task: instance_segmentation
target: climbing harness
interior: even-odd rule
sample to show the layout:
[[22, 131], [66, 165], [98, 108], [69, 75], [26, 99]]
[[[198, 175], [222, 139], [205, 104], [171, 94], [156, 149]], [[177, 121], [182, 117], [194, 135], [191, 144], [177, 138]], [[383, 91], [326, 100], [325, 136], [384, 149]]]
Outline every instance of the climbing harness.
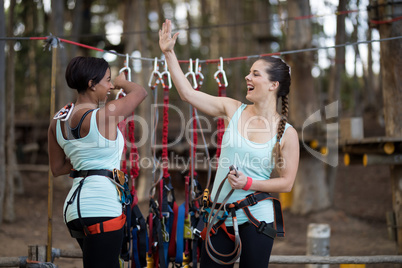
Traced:
[[[132, 198], [131, 202], [131, 206], [126, 206], [125, 211], [127, 218], [124, 228], [124, 235], [121, 253], [120, 255], [122, 259], [129, 262], [131, 258], [131, 267], [142, 267], [146, 266], [146, 241], [147, 231], [146, 222], [139, 208], [137, 193], [135, 187], [135, 181], [139, 175], [139, 158], [137, 146], [135, 144], [135, 134], [134, 111], [130, 118], [128, 118], [120, 122], [118, 126], [123, 136], [125, 141], [127, 141], [127, 135], [130, 146], [129, 157], [130, 169], [127, 168], [127, 159], [128, 143], [125, 142], [121, 166], [124, 173], [130, 175], [131, 188], [129, 191]], [[125, 66], [118, 72], [120, 73], [124, 72], [128, 81], [132, 81], [131, 76], [131, 70], [129, 66], [129, 56], [126, 54]], [[126, 95], [122, 88], [116, 96], [116, 99], [122, 98]]]
[[126, 216], [123, 212], [120, 216], [107, 221], [95, 224], [90, 226], [86, 226], [83, 221], [81, 214], [80, 205], [80, 197], [81, 191], [85, 181], [89, 176], [98, 175], [108, 178], [111, 182], [115, 184], [119, 192], [120, 199], [123, 205], [123, 207], [130, 204], [131, 197], [130, 199], [128, 188], [127, 186], [128, 179], [126, 175], [121, 171], [116, 169], [112, 170], [100, 169], [102, 170], [71, 170], [70, 177], [73, 178], [82, 177], [81, 181], [76, 189], [73, 193], [68, 202], [64, 211], [64, 218], [66, 221], [66, 215], [68, 207], [74, 202], [75, 198], [77, 198], [77, 208], [78, 218], [80, 222], [83, 227], [83, 231], [78, 231], [69, 229], [71, 236], [75, 238], [82, 238], [88, 235], [101, 233], [113, 231], [121, 229], [124, 225], [126, 221]]
[[[170, 176], [168, 172], [168, 154], [167, 150], [168, 134], [168, 120], [169, 90], [171, 87], [171, 79], [165, 61], [165, 72], [159, 73], [159, 67], [157, 58], [155, 58], [154, 65], [154, 69], [149, 80], [148, 84], [154, 95], [154, 104], [157, 103], [157, 85], [161, 84], [164, 92], [163, 97], [164, 101], [163, 112], [162, 154], [161, 165], [159, 161], [156, 157], [156, 131], [159, 115], [155, 104], [154, 108], [153, 129], [151, 139], [154, 163], [154, 169], [153, 174], [154, 178], [150, 193], [150, 200], [148, 221], [148, 226], [149, 234], [148, 238], [147, 267], [152, 267], [159, 264], [162, 267], [167, 267], [169, 251], [170, 237], [169, 235], [171, 226], [171, 216], [173, 212], [168, 203], [168, 196], [172, 188], [170, 181]], [[159, 191], [158, 198], [159, 202], [154, 199], [157, 185]], [[160, 170], [158, 177], [156, 170], [158, 167]]]
[[[189, 104], [189, 114], [191, 115], [192, 131], [190, 146], [190, 166], [188, 175], [185, 178], [185, 205], [183, 218], [184, 222], [183, 236], [185, 245], [182, 252], [183, 259], [182, 260], [182, 267], [189, 267], [191, 261], [193, 267], [197, 267], [198, 260], [200, 249], [202, 245], [200, 242], [200, 234], [204, 224], [200, 216], [200, 210], [199, 199], [202, 194], [202, 189], [200, 184], [198, 181], [198, 175], [195, 169], [196, 152], [198, 141], [197, 128], [197, 124], [200, 124], [196, 108]], [[203, 82], [204, 77], [201, 72], [201, 67], [197, 58], [195, 62], [195, 73], [193, 70], [193, 62], [190, 58], [188, 72], [184, 75], [191, 83], [194, 90], [199, 91]], [[204, 145], [207, 146], [203, 135], [201, 125], [199, 128], [204, 141]], [[208, 173], [208, 182], [210, 179], [210, 170]], [[206, 148], [207, 155], [209, 160], [208, 148]]]
[[[231, 170], [235, 170], [237, 175], [237, 169], [235, 166], [231, 166], [229, 172], [219, 186], [215, 197], [211, 207], [204, 209], [209, 213], [207, 222], [207, 226], [203, 231], [202, 235], [205, 242], [205, 246], [207, 253], [211, 259], [218, 263], [225, 265], [234, 263], [240, 257], [242, 245], [240, 239], [236, 213], [237, 210], [242, 209], [250, 222], [257, 228], [258, 232], [273, 238], [277, 237], [284, 237], [285, 231], [284, 232], [283, 216], [280, 201], [272, 196], [268, 193], [260, 192], [255, 192], [246, 196], [244, 199], [228, 204], [227, 202], [234, 191], [234, 189], [231, 190], [221, 203], [217, 203], [221, 191], [224, 184], [227, 180]], [[264, 221], [260, 221], [253, 217], [249, 209], [249, 206], [253, 206], [264, 200], [272, 200], [273, 203], [275, 219], [273, 228]], [[223, 230], [235, 244], [234, 249], [231, 253], [225, 254], [219, 252], [213, 247], [210, 236], [217, 233], [219, 229]], [[234, 235], [227, 232], [225, 221], [229, 215], [232, 217]], [[229, 261], [224, 261], [214, 256], [215, 255], [220, 257], [227, 258], [232, 257]]]

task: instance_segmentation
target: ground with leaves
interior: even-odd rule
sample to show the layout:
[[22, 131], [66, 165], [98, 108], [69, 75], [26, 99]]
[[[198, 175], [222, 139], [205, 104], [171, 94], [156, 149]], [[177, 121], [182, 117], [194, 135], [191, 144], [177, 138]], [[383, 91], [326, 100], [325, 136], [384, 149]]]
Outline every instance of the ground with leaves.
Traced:
[[[331, 227], [331, 238], [330, 251], [332, 256], [351, 256], [392, 255], [396, 254], [396, 244], [388, 239], [387, 228], [385, 220], [385, 212], [391, 210], [391, 188], [388, 167], [365, 167], [360, 166], [346, 167], [341, 165], [338, 170], [334, 207], [330, 209], [305, 216], [295, 215], [285, 210], [286, 238], [278, 238], [274, 246], [273, 255], [302, 255], [306, 253], [306, 231], [309, 223], [329, 223]], [[0, 227], [0, 256], [14, 257], [27, 255], [28, 245], [37, 244], [46, 244], [47, 238], [47, 173], [39, 172], [22, 172], [26, 194], [16, 196], [16, 221], [12, 223], [3, 223]], [[68, 179], [60, 177], [55, 179], [53, 232], [54, 238], [53, 247], [65, 249], [79, 248], [77, 244], [70, 236], [62, 220], [62, 205], [69, 188]], [[55, 263], [64, 268], [82, 267], [80, 260], [68, 259], [57, 259]], [[368, 265], [365, 267], [398, 267], [395, 265]], [[141, 212], [147, 213], [145, 203]], [[283, 265], [272, 265], [269, 267], [287, 267]], [[178, 183], [176, 192], [180, 192], [180, 183]], [[291, 265], [291, 267], [304, 267], [304, 265]]]

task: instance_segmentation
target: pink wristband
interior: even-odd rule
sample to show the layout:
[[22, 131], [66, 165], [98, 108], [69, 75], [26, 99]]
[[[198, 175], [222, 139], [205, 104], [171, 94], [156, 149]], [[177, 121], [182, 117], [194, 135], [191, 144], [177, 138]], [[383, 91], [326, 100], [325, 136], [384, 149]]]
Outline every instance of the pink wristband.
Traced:
[[253, 181], [251, 177], [247, 177], [247, 181], [246, 185], [242, 188], [243, 190], [247, 191], [249, 190], [251, 186]]

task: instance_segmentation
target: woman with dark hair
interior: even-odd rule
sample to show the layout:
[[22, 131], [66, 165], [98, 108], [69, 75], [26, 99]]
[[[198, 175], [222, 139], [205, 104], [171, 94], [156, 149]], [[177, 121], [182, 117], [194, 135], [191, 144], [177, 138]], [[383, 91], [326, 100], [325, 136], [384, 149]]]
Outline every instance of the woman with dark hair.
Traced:
[[[246, 99], [252, 103], [248, 105], [232, 98], [212, 96], [202, 92], [194, 90], [182, 71], [175, 55], [174, 47], [178, 34], [171, 35], [171, 22], [167, 19], [159, 33], [159, 45], [165, 56], [174, 83], [182, 100], [186, 101], [201, 111], [212, 116], [223, 117], [225, 121], [225, 131], [222, 139], [221, 154], [211, 194], [211, 200], [215, 200], [219, 186], [227, 175], [229, 183], [224, 183], [217, 202], [221, 203], [230, 191], [235, 189], [226, 204], [230, 204], [257, 192], [270, 193], [290, 192], [293, 186], [299, 162], [299, 142], [296, 130], [287, 123], [288, 109], [288, 96], [291, 78], [289, 66], [279, 58], [268, 57], [259, 59], [252, 65], [249, 73], [245, 78], [247, 85], [247, 92]], [[242, 209], [236, 211], [238, 226], [238, 231], [242, 246], [240, 258], [240, 267], [268, 267], [269, 260], [276, 231], [274, 227], [275, 215], [272, 200], [264, 200], [248, 207], [251, 216], [246, 214]], [[210, 244], [204, 243], [201, 255], [201, 267], [233, 267], [231, 252], [233, 252], [234, 244], [230, 237], [236, 229], [233, 224], [232, 217], [228, 216], [224, 222], [210, 238]], [[282, 114], [277, 113], [277, 101], [280, 97], [282, 101]], [[238, 170], [232, 170], [228, 176], [230, 165], [238, 166]], [[278, 177], [272, 178], [273, 168], [278, 172]], [[208, 248], [211, 243], [215, 249]]]
[[[68, 86], [78, 92], [76, 103], [64, 108], [56, 115], [62, 115], [51, 121], [48, 132], [49, 156], [50, 168], [54, 176], [69, 174], [73, 179], [73, 184], [64, 204], [64, 219], [71, 234], [78, 242], [83, 252], [83, 263], [85, 268], [92, 267], [119, 268], [119, 257], [123, 236], [123, 227], [125, 220], [125, 216], [122, 212], [122, 204], [119, 189], [114, 180], [119, 168], [124, 144], [124, 140], [122, 134], [117, 127], [118, 123], [132, 114], [134, 110], [144, 99], [147, 95], [146, 90], [135, 83], [127, 81], [123, 72], [116, 77], [113, 85], [111, 81], [111, 71], [108, 63], [103, 58], [83, 57], [75, 57], [68, 64], [65, 75]], [[106, 102], [111, 90], [121, 88], [125, 91], [126, 97]]]

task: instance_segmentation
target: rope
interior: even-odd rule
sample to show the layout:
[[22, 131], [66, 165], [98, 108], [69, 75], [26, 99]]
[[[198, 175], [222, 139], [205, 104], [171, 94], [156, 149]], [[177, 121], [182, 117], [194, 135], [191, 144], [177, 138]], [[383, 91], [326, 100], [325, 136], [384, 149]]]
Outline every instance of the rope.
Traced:
[[[224, 119], [220, 118], [219, 118], [217, 122], [217, 145], [216, 156], [217, 160], [219, 159], [221, 151], [222, 135], [223, 137], [225, 127], [224, 124]], [[218, 82], [218, 96], [221, 97], [226, 96], [226, 87], [224, 83], [222, 83]], [[221, 73], [218, 74], [218, 79], [221, 80], [223, 79], [223, 74]], [[216, 161], [217, 165], [218, 167], [218, 161]]]
[[[277, 52], [236, 57], [223, 58], [224, 63], [225, 62], [242, 60], [246, 60], [266, 56], [277, 56], [307, 52], [322, 50], [326, 50], [336, 48], [350, 46], [354, 46], [362, 44], [367, 44], [377, 42], [382, 42], [395, 40], [402, 39], [402, 36], [397, 36], [395, 37], [385, 38], [381, 39], [365, 40], [349, 43], [340, 44], [332, 46], [319, 47], [302, 49]], [[106, 53], [110, 53], [122, 57], [126, 57], [126, 54], [118, 53], [114, 51], [100, 49], [95, 47], [63, 39], [60, 39], [60, 41], [87, 48]], [[48, 37], [0, 37], [0, 41], [3, 40], [47, 40], [48, 43], [49, 38], [56, 38], [53, 36]], [[155, 60], [155, 58], [151, 58], [137, 57], [130, 56], [129, 59], [136, 60], [149, 61], [151, 62]], [[199, 60], [199, 63], [218, 63], [221, 59], [207, 59], [205, 60]], [[374, 23], [380, 24], [384, 23], [388, 23], [391, 21], [374, 21]], [[189, 60], [179, 60], [179, 63], [189, 63]], [[392, 21], [402, 20], [402, 17], [397, 17], [399, 18], [392, 19]], [[162, 59], [157, 61], [162, 62]]]
[[131, 194], [133, 198], [133, 201], [132, 206], [134, 206], [138, 204], [138, 197], [136, 193], [135, 182], [136, 178], [138, 178], [139, 174], [139, 156], [137, 147], [135, 144], [135, 125], [133, 119], [134, 121], [134, 113], [132, 114], [133, 118], [129, 122], [129, 128], [128, 126], [129, 132], [129, 138], [131, 146], [131, 149], [129, 157], [131, 167], [130, 172], [131, 184], [132, 182], [131, 190]]
[[[118, 127], [122, 134], [125, 143], [124, 144], [122, 158], [121, 165], [121, 169], [126, 175], [127, 173], [127, 157], [126, 159], [127, 145], [126, 140], [127, 134], [126, 123], [126, 119], [123, 119], [125, 120], [119, 122], [118, 125]], [[124, 95], [120, 95], [119, 98], [122, 98], [123, 96]]]

